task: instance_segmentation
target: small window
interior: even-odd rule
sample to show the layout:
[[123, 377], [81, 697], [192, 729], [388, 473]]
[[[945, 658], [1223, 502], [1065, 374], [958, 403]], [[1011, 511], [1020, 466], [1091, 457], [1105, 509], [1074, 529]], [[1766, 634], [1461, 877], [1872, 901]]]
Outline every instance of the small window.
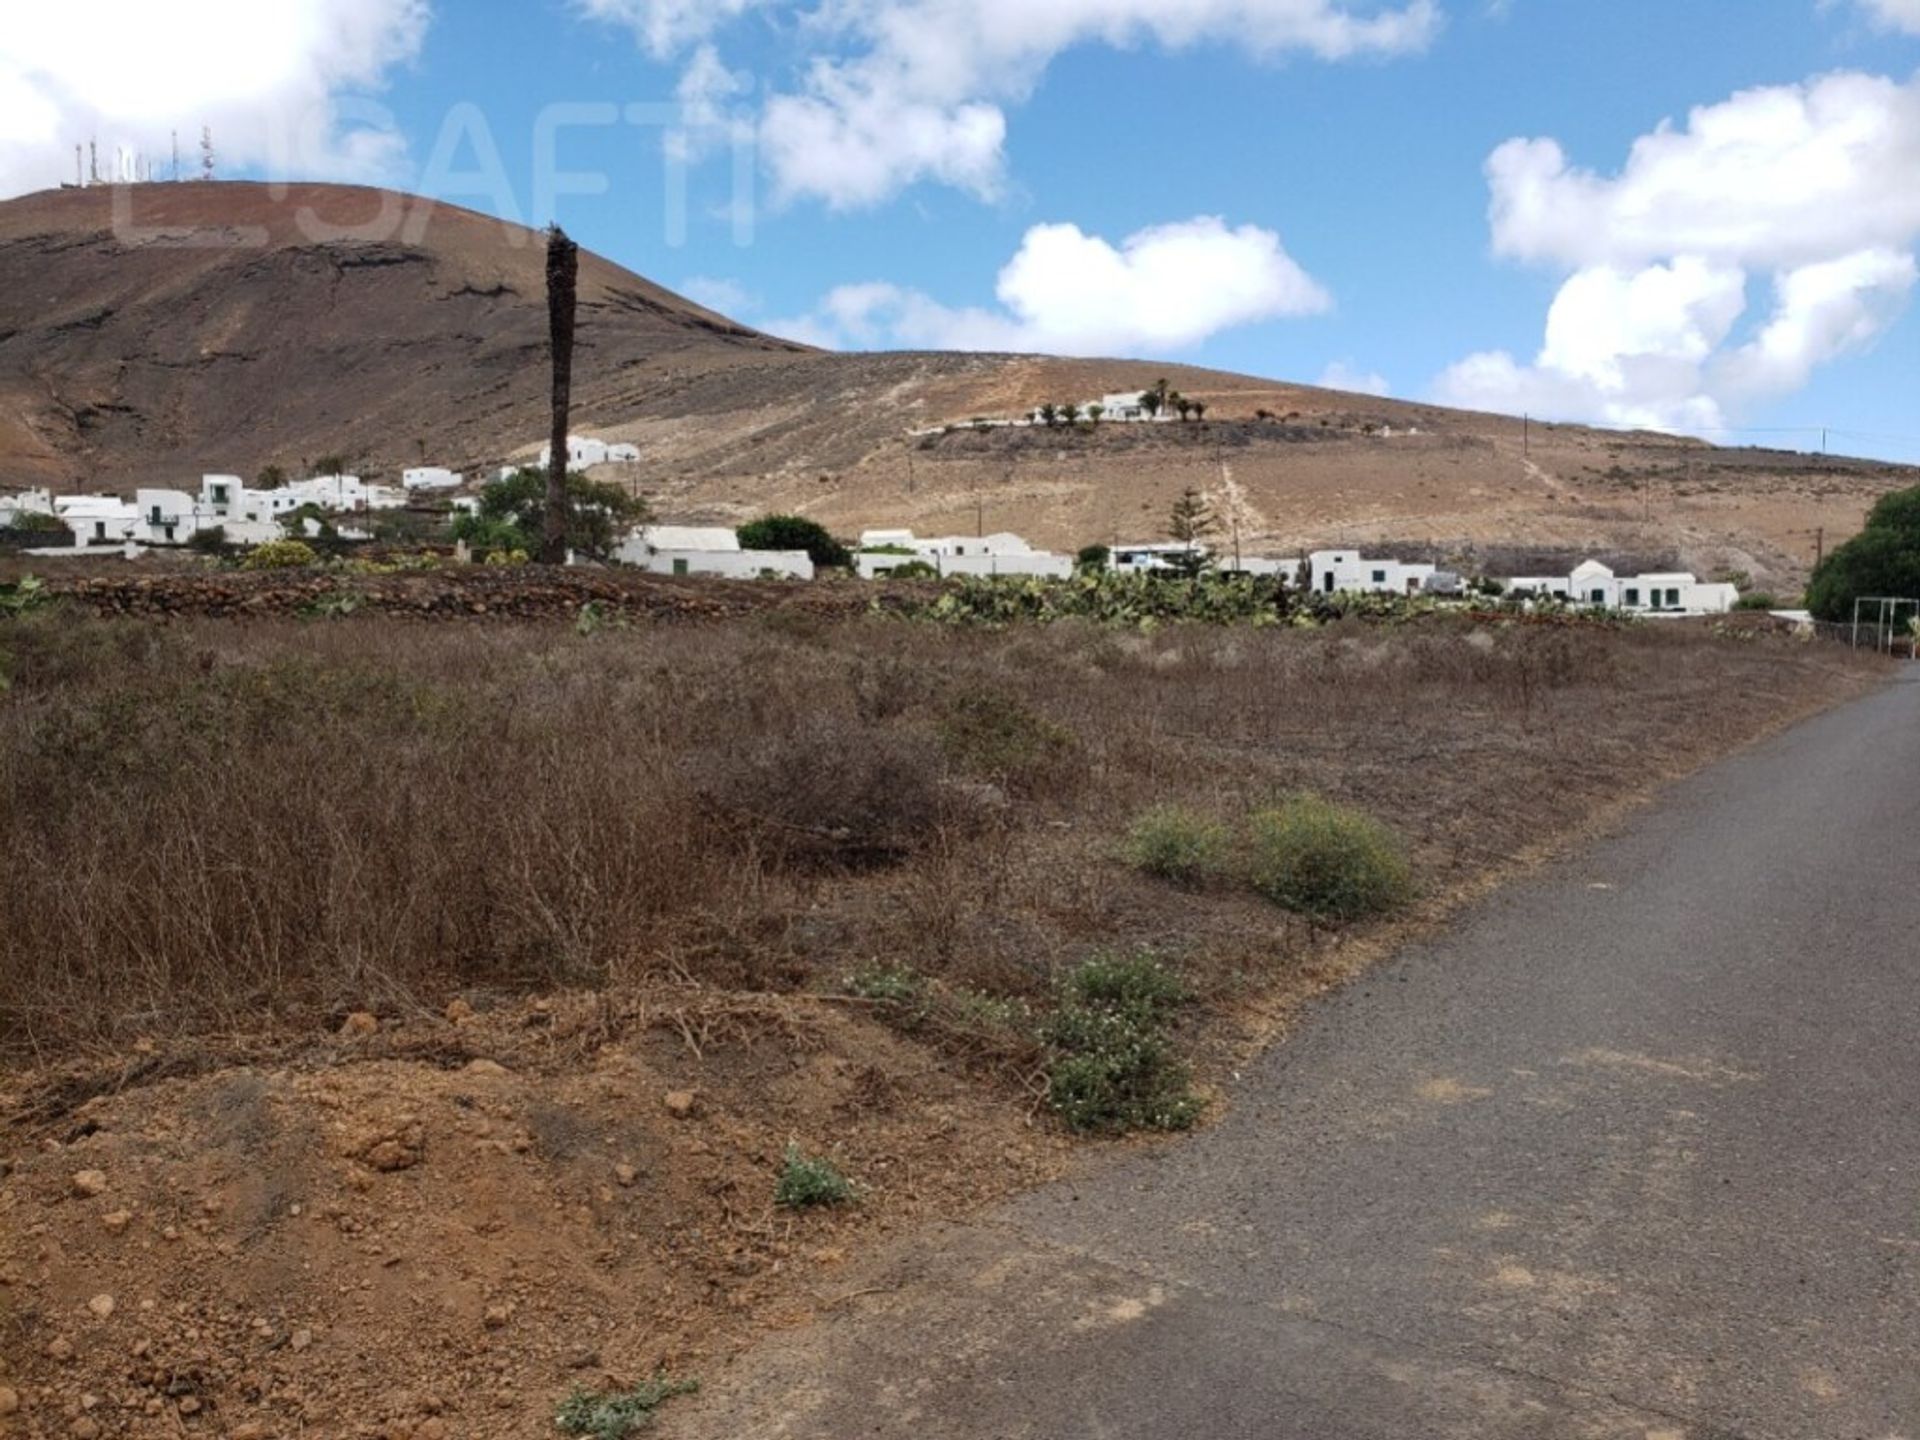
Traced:
[[102, 541], [106, 540], [106, 526], [105, 522], [96, 522], [94, 529], [94, 539]]
[[1591, 591], [1591, 603], [1597, 606], [1604, 605], [1606, 601], [1606, 591], [1602, 588], [1596, 588]]
[[1372, 572], [1372, 583], [1379, 585], [1384, 585], [1387, 581], [1387, 572], [1383, 569], [1377, 569]]
[[228, 496], [228, 487], [224, 485], [217, 485], [212, 488], [212, 498], [214, 504], [223, 506], [229, 503]]
[[677, 558], [672, 561], [673, 574], [677, 576], [685, 576], [689, 574], [689, 561], [684, 558]]
[[171, 525], [164, 526], [164, 537], [166, 541], [170, 543], [175, 540], [175, 526]]
[[1668, 608], [1679, 609], [1681, 601], [1679, 589], [1676, 588], [1667, 590], [1667, 604]]
[[1641, 591], [1637, 588], [1628, 588], [1624, 593], [1624, 606], [1631, 608], [1638, 608], [1641, 603]]

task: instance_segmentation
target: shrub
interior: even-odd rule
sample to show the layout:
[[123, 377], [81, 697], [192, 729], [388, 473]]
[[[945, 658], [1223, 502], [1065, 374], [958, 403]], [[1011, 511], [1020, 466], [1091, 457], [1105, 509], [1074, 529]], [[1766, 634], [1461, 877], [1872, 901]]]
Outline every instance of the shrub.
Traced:
[[1078, 755], [1077, 737], [1010, 696], [990, 691], [966, 693], [951, 706], [941, 723], [941, 740], [948, 755], [960, 765], [1015, 788], [1037, 789], [1045, 782], [1070, 778], [1072, 770], [1063, 771]]
[[884, 572], [884, 578], [900, 580], [915, 579], [939, 579], [939, 571], [931, 564], [923, 560], [915, 559], [893, 567]]
[[254, 571], [303, 568], [313, 567], [319, 563], [319, 556], [311, 546], [301, 540], [279, 540], [260, 545], [250, 552], [242, 563], [242, 569]]
[[1741, 596], [1736, 603], [1735, 609], [1743, 611], [1770, 611], [1779, 607], [1776, 596], [1768, 592], [1752, 592]]
[[1136, 819], [1129, 830], [1123, 851], [1124, 859], [1135, 868], [1175, 884], [1192, 887], [1205, 884], [1226, 869], [1228, 839], [1226, 828], [1217, 821], [1178, 805], [1162, 805], [1151, 808]]
[[1262, 896], [1287, 909], [1325, 919], [1354, 920], [1391, 911], [1410, 899], [1414, 884], [1401, 842], [1391, 830], [1370, 816], [1311, 795], [1298, 795], [1252, 820], [1251, 884]]
[[847, 547], [816, 522], [793, 515], [769, 515], [738, 528], [737, 535], [743, 550], [806, 551], [816, 566], [827, 568], [850, 568], [852, 557]]
[[663, 1372], [630, 1391], [596, 1393], [577, 1386], [560, 1406], [555, 1416], [556, 1426], [567, 1435], [588, 1437], [592, 1440], [622, 1440], [634, 1431], [651, 1423], [655, 1411], [669, 1399], [678, 1395], [698, 1392], [698, 1380], [675, 1381], [668, 1379]]
[[186, 544], [189, 549], [201, 554], [216, 555], [222, 552], [228, 544], [227, 534], [224, 527], [218, 525], [197, 530], [187, 539]]
[[854, 1186], [833, 1164], [823, 1158], [806, 1156], [796, 1144], [788, 1144], [775, 1191], [775, 1204], [781, 1208], [798, 1209], [841, 1206], [854, 1199]]
[[1176, 1057], [1167, 1034], [1172, 1011], [1188, 998], [1181, 981], [1153, 956], [1096, 957], [1081, 964], [1065, 981], [1060, 1002], [1042, 1031], [1051, 1053], [1048, 1075], [1048, 1102], [1070, 1127], [1081, 1132], [1187, 1129], [1198, 1116], [1201, 1101], [1190, 1092], [1188, 1070]]
[[910, 967], [903, 964], [891, 966], [871, 964], [855, 972], [846, 982], [846, 990], [850, 995], [882, 1004], [904, 1008], [918, 1007], [925, 998], [926, 986], [923, 977]]
[[1083, 571], [1101, 572], [1107, 568], [1111, 557], [1111, 548], [1103, 544], [1091, 544], [1080, 549], [1076, 555], [1076, 569]]
[[[451, 527], [452, 537], [477, 550], [538, 552], [544, 535], [547, 474], [538, 468], [522, 468], [509, 477], [486, 485], [480, 493], [477, 514], [456, 516]], [[568, 473], [565, 484], [567, 508], [565, 536], [567, 548], [593, 559], [608, 559], [632, 527], [652, 518], [649, 504], [617, 483], [594, 481], [579, 473]]]
[[1920, 597], [1920, 487], [1884, 496], [1874, 507], [1861, 534], [1832, 551], [1814, 572], [1807, 593], [1807, 605], [1816, 618], [1828, 621], [1851, 621], [1856, 600], [1865, 597]]

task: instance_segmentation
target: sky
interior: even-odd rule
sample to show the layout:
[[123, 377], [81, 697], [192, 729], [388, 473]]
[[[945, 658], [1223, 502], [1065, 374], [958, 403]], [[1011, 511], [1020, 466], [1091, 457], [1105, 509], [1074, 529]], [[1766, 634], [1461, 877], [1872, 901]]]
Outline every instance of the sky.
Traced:
[[1920, 461], [1920, 320], [1909, 313], [1920, 269], [1920, 0], [274, 0], [72, 0], [11, 15], [0, 31], [0, 196], [72, 180], [76, 141], [98, 140], [106, 171], [136, 152], [167, 173], [177, 131], [190, 172], [210, 126], [219, 176], [356, 180], [414, 189], [537, 227], [556, 220], [586, 246], [750, 324], [833, 348], [970, 348], [1164, 359], [1474, 408]]

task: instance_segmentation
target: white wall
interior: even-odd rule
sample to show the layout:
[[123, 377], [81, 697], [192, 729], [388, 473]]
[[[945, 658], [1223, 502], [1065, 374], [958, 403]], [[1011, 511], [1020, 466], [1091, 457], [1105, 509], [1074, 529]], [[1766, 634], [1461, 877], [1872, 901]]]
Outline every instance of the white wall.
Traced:
[[459, 488], [464, 482], [464, 475], [440, 467], [418, 467], [403, 471], [403, 488], [410, 490], [437, 490]]
[[649, 573], [665, 575], [682, 574], [756, 580], [769, 573], [778, 578], [812, 580], [816, 570], [806, 551], [695, 551], [649, 550], [628, 544], [617, 555], [621, 561]]
[[1386, 559], [1367, 558], [1356, 550], [1314, 552], [1308, 557], [1310, 589], [1320, 593], [1352, 592], [1394, 594], [1419, 593], [1433, 577], [1437, 567], [1430, 564], [1412, 564]]

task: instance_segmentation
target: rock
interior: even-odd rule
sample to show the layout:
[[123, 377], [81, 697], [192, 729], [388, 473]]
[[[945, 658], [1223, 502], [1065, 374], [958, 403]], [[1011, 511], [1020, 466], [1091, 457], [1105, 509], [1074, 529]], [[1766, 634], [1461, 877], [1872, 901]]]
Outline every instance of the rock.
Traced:
[[621, 1163], [615, 1166], [615, 1178], [620, 1186], [629, 1188], [636, 1183], [638, 1176], [636, 1168], [630, 1164]]
[[476, 1011], [465, 999], [456, 998], [447, 1005], [444, 1014], [445, 1018], [450, 1024], [459, 1025], [475, 1019]]
[[691, 1090], [676, 1090], [667, 1092], [665, 1099], [665, 1105], [668, 1111], [677, 1117], [685, 1118], [693, 1114], [697, 1105], [697, 1093]]
[[247, 1421], [228, 1431], [228, 1440], [266, 1440], [269, 1433], [267, 1426], [259, 1421]]
[[501, 1076], [508, 1073], [506, 1067], [491, 1059], [479, 1058], [471, 1061], [463, 1068], [467, 1074], [478, 1076]]
[[313, 1339], [312, 1330], [305, 1328], [300, 1328], [293, 1331], [289, 1342], [292, 1350], [296, 1353], [303, 1352], [312, 1344]]
[[84, 1198], [90, 1198], [100, 1195], [108, 1188], [108, 1178], [104, 1172], [96, 1169], [78, 1171], [71, 1177], [71, 1186], [75, 1195]]
[[419, 1163], [422, 1157], [419, 1151], [409, 1146], [399, 1139], [391, 1138], [377, 1142], [367, 1150], [364, 1159], [374, 1170], [384, 1173], [393, 1173], [411, 1168]]
[[10, 1387], [0, 1385], [0, 1416], [7, 1416], [17, 1413], [21, 1407], [21, 1400], [17, 1391]]
[[188, 1395], [180, 1398], [177, 1408], [182, 1416], [191, 1416], [197, 1414], [203, 1408], [202, 1403], [198, 1398], [192, 1395]]
[[429, 1418], [420, 1423], [413, 1431], [414, 1440], [444, 1440], [450, 1433], [446, 1422], [438, 1418]]
[[89, 1416], [82, 1415], [71, 1422], [67, 1432], [77, 1440], [97, 1440], [101, 1433], [101, 1426]]
[[133, 1217], [128, 1210], [117, 1210], [101, 1216], [101, 1223], [109, 1233], [117, 1235], [123, 1233], [131, 1224]]
[[74, 1357], [74, 1348], [71, 1342], [64, 1337], [56, 1337], [45, 1347], [45, 1353], [48, 1358], [58, 1363], [69, 1363]]
[[487, 1329], [497, 1330], [505, 1327], [513, 1318], [514, 1308], [511, 1304], [502, 1303], [486, 1307], [483, 1317], [483, 1323]]
[[348, 1015], [338, 1031], [339, 1037], [350, 1039], [370, 1037], [378, 1033], [380, 1026], [378, 1019], [373, 1014], [363, 1011], [357, 1011]]
[[88, 1310], [98, 1319], [105, 1320], [111, 1317], [116, 1307], [114, 1297], [110, 1294], [103, 1293], [92, 1297], [87, 1303]]

